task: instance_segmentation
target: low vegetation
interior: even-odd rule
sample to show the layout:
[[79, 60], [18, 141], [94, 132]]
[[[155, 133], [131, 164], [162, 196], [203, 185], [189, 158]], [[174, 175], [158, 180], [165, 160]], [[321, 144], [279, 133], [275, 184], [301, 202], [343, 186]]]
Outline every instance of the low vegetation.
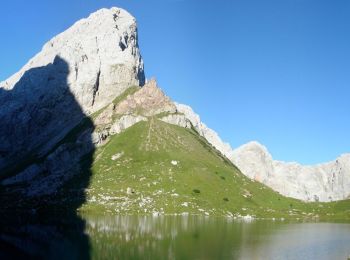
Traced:
[[[344, 219], [350, 217], [350, 201], [344, 201], [329, 203], [305, 203], [298, 200], [284, 197], [265, 186], [246, 177], [224, 157], [216, 151], [202, 138], [194, 131], [165, 123], [155, 118], [149, 118], [148, 122], [141, 122], [137, 124], [118, 135], [113, 136], [107, 144], [96, 150], [92, 167], [92, 175], [89, 187], [86, 191], [87, 201], [79, 210], [91, 212], [107, 212], [123, 214], [199, 214], [236, 217], [249, 216], [264, 218], [299, 218]], [[118, 159], [113, 160], [115, 154], [123, 154]]]

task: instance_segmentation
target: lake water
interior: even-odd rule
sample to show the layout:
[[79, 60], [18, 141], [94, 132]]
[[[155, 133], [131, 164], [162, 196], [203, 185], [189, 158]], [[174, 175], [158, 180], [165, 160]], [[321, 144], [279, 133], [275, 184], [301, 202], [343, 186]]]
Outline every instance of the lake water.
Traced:
[[147, 216], [93, 216], [89, 215], [80, 217], [70, 216], [43, 217], [9, 218], [7, 222], [2, 221], [0, 237], [0, 260], [12, 256], [18, 257], [35, 256], [40, 258], [63, 259], [299, 259], [347, 259], [350, 254], [350, 224], [338, 223], [295, 223], [283, 221], [256, 221], [246, 222], [223, 218], [192, 216], [161, 216], [157, 217]]

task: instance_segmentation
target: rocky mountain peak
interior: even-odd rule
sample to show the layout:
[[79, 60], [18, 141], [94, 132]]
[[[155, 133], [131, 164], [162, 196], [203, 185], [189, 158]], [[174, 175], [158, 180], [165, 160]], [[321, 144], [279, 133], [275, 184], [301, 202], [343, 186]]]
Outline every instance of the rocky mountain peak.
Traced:
[[170, 98], [165, 95], [163, 91], [159, 88], [155, 79], [151, 79], [142, 87], [133, 86], [127, 90], [120, 96], [116, 99], [108, 106], [94, 119], [94, 123], [97, 127], [96, 138], [97, 144], [101, 144], [105, 141], [103, 139], [120, 132], [125, 129], [140, 121], [146, 121], [147, 117], [165, 114], [175, 114], [177, 110], [175, 105]]
[[342, 154], [342, 155], [338, 157], [338, 160], [346, 161], [350, 163], [350, 153], [344, 153], [346, 154]]
[[250, 141], [252, 142], [247, 143], [236, 149], [232, 153], [231, 160], [234, 164], [238, 166], [241, 171], [250, 178], [255, 180], [266, 184], [266, 181], [273, 172], [272, 157], [268, 151], [266, 147], [255, 141]]
[[155, 79], [150, 79], [140, 90], [129, 96], [123, 101], [115, 107], [115, 113], [120, 115], [127, 114], [140, 114], [146, 116], [150, 116], [162, 113], [176, 113], [176, 107], [169, 97], [166, 96], [163, 91], [159, 88]]
[[251, 141], [247, 143], [236, 149], [239, 150], [241, 151], [239, 152], [247, 152], [259, 154], [262, 156], [264, 156], [271, 157], [271, 156], [267, 148], [263, 145], [256, 141]]
[[[70, 90], [74, 95], [78, 103], [86, 114], [91, 114], [109, 103], [131, 85], [143, 85], [145, 80], [143, 64], [138, 45], [137, 27], [135, 18], [126, 11], [119, 8], [114, 7], [110, 9], [102, 9], [97, 11], [89, 16], [78, 21], [72, 26], [65, 31], [54, 37], [45, 44], [41, 51], [36, 55], [18, 72], [0, 84], [1, 87], [8, 90], [13, 89], [16, 84], [28, 70], [52, 64], [57, 57], [64, 62], [67, 68], [64, 77]], [[44, 85], [50, 83], [44, 81], [40, 82], [31, 78], [30, 81]], [[48, 75], [47, 80], [48, 81], [55, 75]], [[42, 88], [44, 93], [46, 88]]]
[[30, 156], [35, 158], [44, 156], [71, 130], [81, 122], [86, 117], [106, 106], [127, 89], [133, 86], [141, 86], [145, 84], [144, 68], [138, 45], [137, 27], [135, 18], [123, 9], [115, 8], [102, 9], [77, 22], [65, 31], [54, 37], [44, 45], [41, 51], [36, 55], [15, 74], [0, 84], [0, 177], [3, 172], [8, 172], [13, 168], [14, 162], [18, 163]]
[[231, 160], [242, 172], [249, 177], [265, 184], [275, 190], [286, 196], [308, 201], [329, 201], [346, 199], [350, 194], [350, 154], [345, 154], [330, 162], [314, 165], [304, 165], [294, 162], [285, 162], [274, 160], [265, 147], [257, 142], [250, 142], [234, 150]]

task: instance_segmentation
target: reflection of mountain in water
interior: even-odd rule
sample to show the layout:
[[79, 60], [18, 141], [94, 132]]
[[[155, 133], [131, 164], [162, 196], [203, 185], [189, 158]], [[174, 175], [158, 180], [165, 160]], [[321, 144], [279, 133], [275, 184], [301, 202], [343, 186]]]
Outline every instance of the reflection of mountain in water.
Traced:
[[4, 218], [2, 217], [0, 221], [0, 259], [16, 259], [20, 258], [49, 259], [90, 259], [90, 246], [89, 237], [84, 233], [85, 227], [85, 221], [75, 214], [32, 214], [28, 213], [19, 215], [15, 214], [9, 214]]
[[259, 221], [247, 222], [234, 220], [227, 218], [217, 218], [197, 216], [160, 216], [156, 217], [146, 216], [84, 216], [86, 220], [87, 233], [90, 237], [91, 247], [95, 255], [103, 258], [138, 259], [345, 259], [350, 252], [348, 246], [350, 242], [350, 224], [303, 223], [293, 223], [274, 221]]
[[[231, 259], [238, 256], [241, 245], [246, 237], [251, 235], [250, 229], [254, 227], [254, 224], [239, 222], [232, 222], [232, 220], [224, 218], [212, 218], [200, 216], [160, 216], [156, 217], [148, 216], [105, 216], [101, 217], [85, 216], [87, 223], [87, 232], [91, 239], [91, 246], [97, 253], [105, 258], [109, 258], [116, 257], [122, 259]], [[113, 243], [108, 243], [108, 241], [113, 241]]]

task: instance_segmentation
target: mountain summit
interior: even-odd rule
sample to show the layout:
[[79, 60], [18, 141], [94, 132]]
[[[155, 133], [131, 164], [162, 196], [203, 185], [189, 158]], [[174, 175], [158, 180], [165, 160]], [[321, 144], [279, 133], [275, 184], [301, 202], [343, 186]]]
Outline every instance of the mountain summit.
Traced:
[[[66, 62], [68, 71], [67, 82], [71, 91], [84, 111], [88, 114], [96, 111], [112, 101], [117, 96], [121, 94], [125, 89], [131, 85], [143, 85], [145, 80], [143, 64], [138, 45], [137, 27], [135, 18], [126, 11], [116, 7], [109, 9], [102, 9], [92, 14], [87, 18], [79, 20], [71, 27], [53, 38], [44, 45], [41, 52], [34, 56], [21, 70], [5, 81], [0, 83], [1, 88], [8, 90], [13, 89], [24, 73], [32, 68], [45, 66], [53, 62], [58, 57]], [[41, 90], [40, 84], [46, 84], [45, 80], [53, 82], [55, 78], [51, 74], [51, 77], [45, 78], [40, 81], [36, 78], [28, 78], [37, 90]]]
[[0, 178], [13, 169], [13, 164], [17, 164], [29, 157], [44, 156], [61, 139], [86, 116], [90, 115], [108, 104], [132, 85], [142, 86], [145, 81], [143, 63], [138, 46], [138, 41], [136, 21], [128, 12], [120, 8], [102, 9], [79, 21], [64, 32], [58, 35], [45, 44], [41, 51], [36, 55], [18, 72], [0, 84]]

